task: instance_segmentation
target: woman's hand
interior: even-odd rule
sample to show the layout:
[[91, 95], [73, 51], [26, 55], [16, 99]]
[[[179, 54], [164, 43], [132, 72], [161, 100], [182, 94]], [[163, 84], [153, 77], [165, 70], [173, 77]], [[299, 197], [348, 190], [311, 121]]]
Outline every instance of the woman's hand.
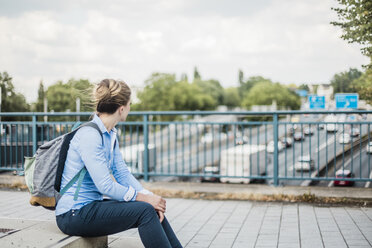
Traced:
[[161, 211], [163, 214], [166, 210], [166, 200], [161, 197], [157, 195], [146, 195], [141, 193], [137, 193], [136, 201], [143, 201], [148, 203], [152, 205], [156, 211]]
[[160, 222], [161, 224], [164, 219], [164, 213], [160, 211], [157, 211], [157, 213], [159, 217]]

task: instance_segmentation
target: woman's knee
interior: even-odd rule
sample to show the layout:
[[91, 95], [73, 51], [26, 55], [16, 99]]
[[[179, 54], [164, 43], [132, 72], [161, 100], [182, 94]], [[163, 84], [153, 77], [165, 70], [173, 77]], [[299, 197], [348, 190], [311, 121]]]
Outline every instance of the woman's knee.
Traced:
[[141, 218], [143, 222], [148, 222], [153, 220], [153, 219], [158, 217], [156, 212], [154, 208], [151, 204], [147, 203], [142, 203], [144, 204], [141, 204], [142, 211]]

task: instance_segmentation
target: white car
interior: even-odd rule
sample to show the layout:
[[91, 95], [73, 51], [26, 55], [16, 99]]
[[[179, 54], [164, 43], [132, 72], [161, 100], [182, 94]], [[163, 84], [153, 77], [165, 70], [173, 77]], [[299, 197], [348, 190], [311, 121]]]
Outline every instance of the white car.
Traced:
[[326, 131], [329, 132], [337, 132], [338, 128], [337, 124], [332, 123], [330, 124], [326, 124]]
[[350, 135], [346, 133], [344, 133], [340, 135], [339, 139], [339, 143], [342, 144], [346, 144], [350, 143], [351, 139]]
[[369, 142], [366, 147], [366, 152], [368, 153], [372, 153], [372, 142]]
[[204, 133], [206, 134], [201, 137], [201, 142], [207, 144], [221, 140], [221, 141], [226, 140], [227, 136], [226, 133], [221, 133], [215, 132], [214, 134], [210, 133]]
[[[270, 141], [267, 145], [267, 147], [266, 148], [268, 153], [274, 153], [274, 141]], [[284, 147], [283, 143], [279, 141], [278, 143], [277, 141], [278, 148], [278, 152], [282, 151], [284, 148]]]
[[314, 160], [309, 157], [311, 156], [300, 156], [294, 166], [295, 170], [298, 171], [309, 171], [314, 169], [315, 164]]
[[350, 136], [354, 137], [358, 137], [360, 135], [360, 131], [359, 128], [352, 128], [350, 131]]
[[213, 141], [213, 137], [212, 133], [207, 133], [201, 137], [201, 142], [204, 143], [212, 143]]

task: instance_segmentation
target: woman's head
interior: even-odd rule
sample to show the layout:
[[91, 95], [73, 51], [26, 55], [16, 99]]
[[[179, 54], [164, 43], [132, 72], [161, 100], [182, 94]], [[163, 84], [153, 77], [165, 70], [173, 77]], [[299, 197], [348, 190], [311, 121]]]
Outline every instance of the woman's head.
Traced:
[[94, 100], [96, 111], [100, 113], [105, 113], [112, 114], [117, 111], [119, 107], [124, 106], [128, 106], [130, 101], [131, 90], [125, 82], [111, 79], [104, 79], [98, 84], [96, 86], [94, 90]]

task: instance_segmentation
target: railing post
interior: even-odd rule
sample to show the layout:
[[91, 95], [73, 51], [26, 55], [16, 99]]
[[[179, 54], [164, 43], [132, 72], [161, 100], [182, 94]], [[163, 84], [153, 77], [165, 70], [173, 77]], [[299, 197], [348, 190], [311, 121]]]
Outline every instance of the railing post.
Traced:
[[278, 114], [274, 114], [273, 117], [273, 121], [274, 141], [274, 170], [273, 174], [274, 180], [274, 186], [278, 186], [279, 185], [278, 172]]
[[147, 183], [148, 179], [148, 170], [149, 166], [148, 153], [148, 115], [146, 114], [144, 114], [143, 119], [143, 127], [144, 145], [144, 165], [143, 163], [144, 169], [144, 179]]
[[35, 154], [37, 149], [37, 130], [36, 119], [36, 115], [33, 115], [32, 118], [32, 132], [33, 148], [33, 154]]

